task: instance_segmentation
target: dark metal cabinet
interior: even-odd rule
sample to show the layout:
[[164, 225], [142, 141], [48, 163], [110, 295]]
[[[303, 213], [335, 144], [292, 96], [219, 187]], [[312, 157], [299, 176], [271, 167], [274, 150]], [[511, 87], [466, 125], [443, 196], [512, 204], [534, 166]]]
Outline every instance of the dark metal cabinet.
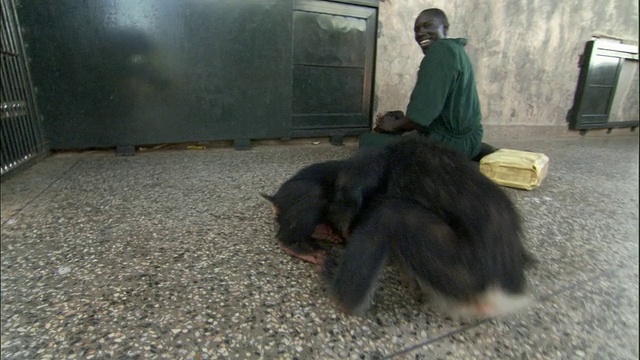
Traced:
[[355, 0], [356, 6], [345, 2], [274, 0], [54, 0], [21, 1], [18, 12], [22, 20], [30, 63], [46, 134], [52, 149], [60, 149], [220, 140], [242, 140], [289, 137], [311, 135], [301, 130], [325, 128], [324, 134], [331, 135], [338, 129], [367, 128], [369, 122], [373, 67], [373, 52], [377, 1]]
[[[620, 127], [630, 127], [634, 128], [638, 126], [638, 111], [637, 107], [638, 89], [638, 47], [634, 45], [629, 45], [600, 40], [593, 40], [586, 43], [584, 52], [581, 58], [580, 64], [581, 70], [576, 90], [573, 106], [568, 115], [569, 128], [576, 130], [598, 129]], [[630, 116], [635, 118], [614, 119], [611, 115], [617, 100], [617, 106], [629, 107], [624, 103], [635, 104], [635, 108], [630, 111], [623, 111], [623, 116]], [[631, 70], [628, 74], [635, 75], [635, 79], [629, 83], [636, 88], [624, 93], [618, 85], [626, 78], [625, 70]], [[625, 101], [626, 96], [631, 101]]]
[[293, 92], [292, 107], [293, 117], [292, 124], [293, 134], [328, 134], [356, 132], [368, 129], [370, 119], [377, 12], [375, 8], [310, 0], [298, 0], [294, 2], [293, 21]]

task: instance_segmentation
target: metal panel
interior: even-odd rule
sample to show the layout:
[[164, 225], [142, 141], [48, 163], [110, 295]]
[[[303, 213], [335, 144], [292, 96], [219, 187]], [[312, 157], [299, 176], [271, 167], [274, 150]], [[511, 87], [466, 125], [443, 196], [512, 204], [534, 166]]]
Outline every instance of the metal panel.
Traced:
[[362, 19], [343, 16], [294, 11], [294, 35], [293, 39], [294, 63], [301, 64], [323, 66], [354, 67], [363, 68], [365, 64], [366, 46], [366, 21]]
[[364, 80], [364, 73], [362, 68], [328, 67], [320, 67], [300, 65], [295, 65], [293, 81], [295, 91], [293, 97], [293, 113], [298, 114], [334, 114], [338, 113], [349, 114], [360, 114], [362, 110], [362, 84]]
[[377, 8], [335, 3], [317, 0], [298, 0], [294, 3], [293, 22], [293, 98], [292, 104], [293, 120], [292, 124], [294, 136], [349, 134], [357, 134], [370, 130], [370, 122], [374, 65]]
[[2, 89], [0, 100], [0, 175], [4, 176], [24, 164], [46, 153], [46, 146], [43, 139], [32, 88], [18, 21], [15, 10], [15, 5], [12, 0], [1, 0], [1, 63], [0, 80]]
[[611, 116], [612, 107], [617, 92], [620, 75], [626, 61], [638, 61], [638, 50], [637, 46], [613, 43], [605, 41], [594, 40], [587, 42], [581, 61], [581, 70], [573, 106], [568, 115], [569, 128], [578, 130], [620, 127], [638, 127], [638, 119], [626, 119], [622, 121], [612, 121]]
[[292, 75], [291, 20], [292, 0], [88, 0], [31, 0], [22, 2], [19, 14], [29, 32], [25, 36], [30, 52], [34, 82], [37, 88], [46, 131], [53, 149], [120, 146], [176, 142], [287, 137], [291, 124], [291, 89]]

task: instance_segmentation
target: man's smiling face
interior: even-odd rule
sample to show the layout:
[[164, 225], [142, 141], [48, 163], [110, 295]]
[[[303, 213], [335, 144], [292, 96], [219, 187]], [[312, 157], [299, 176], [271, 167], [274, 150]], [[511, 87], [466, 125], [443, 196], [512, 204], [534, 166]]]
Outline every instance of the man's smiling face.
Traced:
[[441, 18], [429, 12], [423, 12], [417, 18], [414, 26], [415, 40], [422, 49], [424, 53], [432, 43], [446, 37], [447, 28]]

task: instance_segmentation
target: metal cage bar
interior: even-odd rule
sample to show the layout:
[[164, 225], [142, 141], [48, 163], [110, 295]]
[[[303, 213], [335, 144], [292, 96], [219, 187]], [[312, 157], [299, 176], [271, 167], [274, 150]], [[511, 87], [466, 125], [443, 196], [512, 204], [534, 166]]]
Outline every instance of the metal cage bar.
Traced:
[[0, 0], [1, 6], [1, 31], [0, 35], [1, 47], [1, 54], [0, 85], [2, 86], [0, 100], [0, 175], [4, 175], [47, 151], [44, 141], [26, 57], [14, 1], [10, 0]]

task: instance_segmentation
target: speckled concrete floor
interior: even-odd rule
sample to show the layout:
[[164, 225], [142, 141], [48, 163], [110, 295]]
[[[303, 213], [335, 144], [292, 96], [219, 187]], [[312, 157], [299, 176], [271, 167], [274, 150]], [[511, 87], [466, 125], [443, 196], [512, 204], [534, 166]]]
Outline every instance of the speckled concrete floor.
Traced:
[[116, 157], [110, 152], [53, 155], [2, 183], [1, 298], [2, 359], [87, 358], [243, 358], [328, 359], [332, 358], [493, 359], [638, 358], [638, 136], [615, 136], [520, 142], [496, 141], [494, 145], [544, 152], [551, 157], [550, 172], [542, 187], [531, 192], [508, 190], [526, 218], [527, 242], [542, 262], [529, 276], [536, 301], [529, 309], [500, 319], [463, 323], [444, 318], [406, 295], [395, 271], [388, 270], [372, 310], [360, 318], [339, 314], [325, 296], [314, 267], [283, 254], [276, 245], [270, 208], [255, 195], [259, 192], [272, 192], [301, 166], [318, 161], [345, 157], [355, 151], [355, 146], [305, 145], [265, 146], [242, 152], [226, 149], [142, 152], [133, 157]]

